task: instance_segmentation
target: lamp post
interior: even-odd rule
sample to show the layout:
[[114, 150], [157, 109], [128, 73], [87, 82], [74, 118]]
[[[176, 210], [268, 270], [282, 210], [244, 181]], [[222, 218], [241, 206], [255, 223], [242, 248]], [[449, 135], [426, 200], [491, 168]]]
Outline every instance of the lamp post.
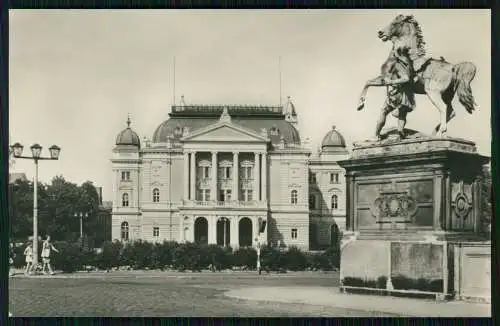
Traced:
[[88, 213], [84, 213], [80, 212], [78, 213], [74, 213], [74, 217], [80, 219], [80, 239], [83, 239], [83, 218], [87, 218], [89, 215]]
[[258, 236], [255, 240], [257, 243], [257, 270], [259, 275], [261, 275], [261, 263], [260, 258], [261, 250], [261, 246], [259, 237]]
[[38, 188], [37, 190], [38, 176], [38, 161], [43, 160], [58, 160], [61, 148], [53, 144], [49, 149], [50, 157], [41, 157], [42, 148], [39, 144], [35, 143], [30, 148], [33, 156], [22, 156], [24, 146], [19, 143], [15, 143], [15, 144], [11, 146], [13, 153], [14, 158], [27, 159], [33, 160], [35, 164], [34, 192], [33, 211], [33, 266], [38, 266], [38, 203], [37, 196]]

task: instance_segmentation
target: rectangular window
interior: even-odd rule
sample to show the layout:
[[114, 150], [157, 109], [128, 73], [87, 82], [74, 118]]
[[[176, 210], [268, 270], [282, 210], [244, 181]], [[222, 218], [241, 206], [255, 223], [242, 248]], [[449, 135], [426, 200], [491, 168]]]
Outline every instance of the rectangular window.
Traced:
[[203, 170], [203, 178], [206, 179], [210, 178], [210, 173], [209, 175], [210, 170], [209, 167], [204, 167]]
[[230, 167], [226, 167], [224, 170], [224, 178], [226, 179], [230, 179], [231, 177], [231, 169]]
[[246, 167], [245, 170], [245, 178], [248, 179], [252, 179], [252, 167]]
[[130, 179], [130, 171], [122, 171], [121, 174], [121, 180], [124, 181], [129, 181]]
[[153, 227], [153, 237], [159, 237], [159, 227]]
[[210, 201], [210, 191], [209, 189], [205, 189], [204, 192], [204, 201]]
[[297, 239], [297, 229], [295, 228], [293, 229], [291, 229], [291, 238], [293, 239]]
[[330, 183], [335, 184], [339, 183], [339, 174], [337, 173], [330, 173]]
[[310, 173], [309, 176], [309, 183], [311, 184], [315, 184], [317, 181], [316, 177], [316, 173]]
[[247, 197], [247, 201], [252, 201], [253, 199], [253, 192], [252, 190], [248, 190], [246, 191]]
[[219, 201], [229, 201], [231, 200], [231, 196], [232, 192], [231, 190], [219, 190]]

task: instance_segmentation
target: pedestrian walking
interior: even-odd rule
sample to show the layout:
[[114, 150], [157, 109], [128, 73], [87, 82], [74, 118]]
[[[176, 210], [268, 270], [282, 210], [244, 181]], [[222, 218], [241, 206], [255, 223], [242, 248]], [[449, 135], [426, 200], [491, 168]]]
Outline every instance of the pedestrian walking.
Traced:
[[50, 257], [51, 251], [59, 252], [52, 244], [50, 241], [50, 236], [47, 236], [46, 240], [43, 242], [42, 251], [41, 257], [43, 262], [42, 271], [45, 275], [45, 267], [47, 267], [50, 274], [50, 275], [54, 275], [54, 273], [50, 264]]
[[24, 251], [25, 261], [26, 263], [25, 274], [30, 275], [33, 268], [33, 246], [31, 242], [28, 242], [27, 246]]

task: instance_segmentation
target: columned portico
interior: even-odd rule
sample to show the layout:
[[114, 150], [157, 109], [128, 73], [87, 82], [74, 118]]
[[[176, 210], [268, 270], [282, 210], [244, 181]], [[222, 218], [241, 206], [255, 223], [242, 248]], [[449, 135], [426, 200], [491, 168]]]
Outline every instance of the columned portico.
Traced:
[[232, 216], [234, 217], [230, 217], [230, 235], [231, 233], [230, 241], [230, 245], [233, 249], [238, 247], [239, 245], [239, 235], [238, 231], [239, 223], [238, 216]]
[[194, 152], [191, 152], [191, 156], [190, 165], [191, 163], [190, 170], [191, 170], [190, 175], [190, 199], [192, 200], [196, 200], [196, 194], [195, 190], [196, 180], [196, 152], [192, 151]]
[[217, 217], [215, 214], [212, 217], [211, 215], [209, 219], [208, 236], [208, 244], [216, 244], [217, 242]]
[[267, 195], [267, 156], [265, 152], [263, 153], [262, 154], [262, 170], [261, 177], [262, 175], [261, 184], [262, 189], [261, 192], [261, 200], [267, 200], [268, 196]]
[[218, 152], [216, 151], [212, 151], [212, 155], [211, 174], [211, 200], [217, 200], [217, 181], [218, 183], [217, 176], [217, 172], [218, 170], [217, 165], [217, 158]]
[[258, 151], [257, 153], [256, 151], [254, 155], [255, 169], [254, 178], [255, 186], [256, 200], [261, 200], [260, 189], [260, 159]]
[[190, 198], [189, 191], [189, 169], [190, 171], [189, 162], [189, 154], [190, 153], [186, 152], [184, 154], [184, 190], [183, 197], [186, 201], [187, 200]]
[[237, 152], [233, 152], [233, 197], [236, 201], [240, 199], [239, 194], [239, 153]]

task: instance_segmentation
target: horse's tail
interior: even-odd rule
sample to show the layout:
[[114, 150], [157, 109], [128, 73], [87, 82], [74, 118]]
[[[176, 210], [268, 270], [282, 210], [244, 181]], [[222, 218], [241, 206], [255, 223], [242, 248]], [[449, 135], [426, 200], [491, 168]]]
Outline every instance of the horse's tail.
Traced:
[[469, 62], [463, 62], [457, 64], [453, 66], [453, 70], [454, 76], [456, 93], [461, 104], [464, 106], [468, 113], [472, 113], [476, 108], [476, 104], [472, 92], [470, 84], [474, 78], [476, 73], [476, 67], [473, 63]]

